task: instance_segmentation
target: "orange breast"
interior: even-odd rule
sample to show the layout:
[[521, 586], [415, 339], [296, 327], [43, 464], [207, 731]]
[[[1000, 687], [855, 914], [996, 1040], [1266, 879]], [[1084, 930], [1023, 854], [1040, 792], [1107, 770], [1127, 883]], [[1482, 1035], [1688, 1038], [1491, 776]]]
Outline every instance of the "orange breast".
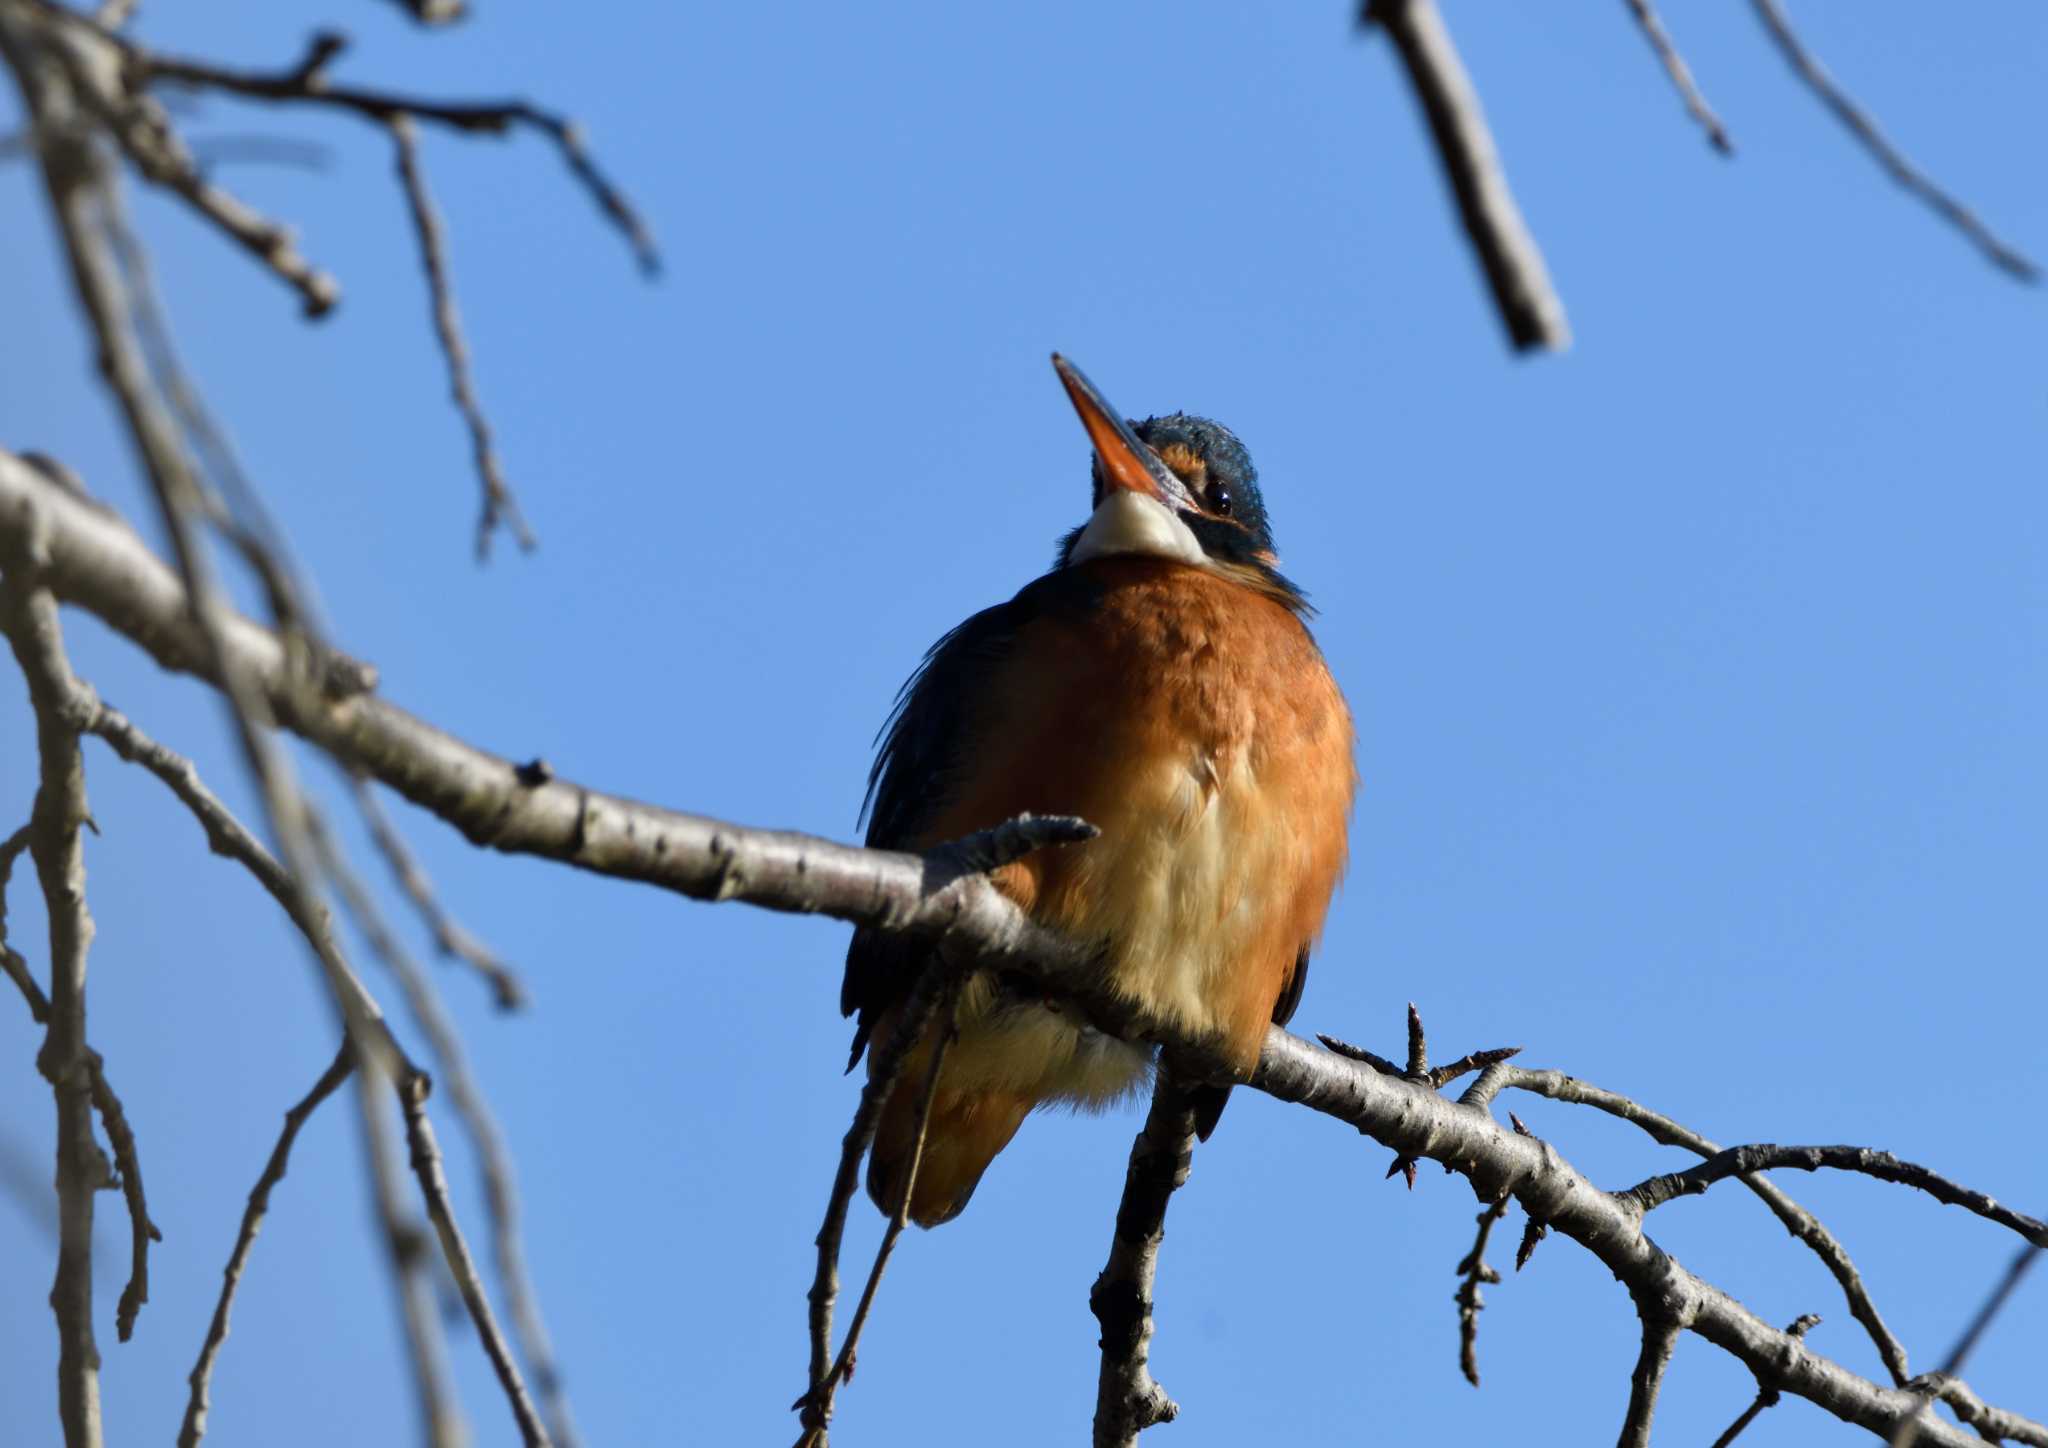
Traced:
[[1111, 985], [1185, 1031], [1223, 1033], [1242, 1068], [1250, 1069], [1275, 1003], [1318, 933], [1345, 861], [1348, 814], [1355, 786], [1352, 724], [1343, 699], [1301, 620], [1278, 602], [1204, 570], [1156, 559], [1117, 556], [1078, 566], [1072, 589], [1024, 628], [970, 723], [972, 746], [953, 800], [928, 826], [926, 844], [958, 836], [1022, 811], [1074, 813], [1100, 826], [1103, 837], [1082, 846], [1040, 852], [999, 872], [997, 884], [1037, 917], [1080, 938], [1105, 941]]

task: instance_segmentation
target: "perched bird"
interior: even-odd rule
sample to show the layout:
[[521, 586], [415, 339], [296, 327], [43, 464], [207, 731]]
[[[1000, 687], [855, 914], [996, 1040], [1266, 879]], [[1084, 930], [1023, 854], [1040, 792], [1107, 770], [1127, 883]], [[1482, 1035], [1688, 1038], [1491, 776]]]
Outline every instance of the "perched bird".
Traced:
[[[1305, 624], [1305, 596], [1279, 572], [1266, 510], [1246, 448], [1220, 423], [1180, 413], [1128, 425], [1071, 363], [1052, 360], [1094, 446], [1091, 516], [1061, 541], [1054, 570], [944, 635], [900, 692], [868, 783], [869, 846], [915, 852], [1027, 813], [1079, 815], [1100, 828], [1098, 839], [1032, 854], [993, 872], [993, 884], [1038, 922], [1101, 948], [1105, 983], [1177, 1029], [1220, 1036], [1242, 1076], [1255, 1065], [1268, 1021], [1286, 1022], [1301, 997], [1308, 961], [1347, 856], [1347, 822], [1356, 780], [1350, 712]], [[1035, 1107], [1056, 1103], [1096, 1109], [1139, 1090], [1150, 1072], [1150, 1051], [1099, 1032], [1024, 979], [981, 973], [961, 991], [955, 1040], [943, 1060], [908, 1213], [927, 1228], [959, 1214], [988, 1166]], [[885, 1040], [930, 947], [902, 937], [862, 929], [848, 948], [841, 1009], [859, 1017], [849, 1070], [872, 1039]], [[885, 1106], [866, 1175], [868, 1192], [886, 1214], [901, 1200], [933, 1041], [929, 1033], [913, 1052]], [[1197, 1094], [1198, 1129], [1206, 1140], [1229, 1088]]]

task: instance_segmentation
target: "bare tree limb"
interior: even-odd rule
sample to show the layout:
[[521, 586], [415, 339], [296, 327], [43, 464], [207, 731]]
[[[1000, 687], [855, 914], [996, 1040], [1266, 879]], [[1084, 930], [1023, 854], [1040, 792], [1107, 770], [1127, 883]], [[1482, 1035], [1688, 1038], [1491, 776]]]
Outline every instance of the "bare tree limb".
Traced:
[[121, 40], [128, 60], [145, 85], [168, 82], [264, 102], [340, 109], [384, 126], [401, 115], [472, 134], [503, 135], [520, 128], [536, 132], [551, 140], [577, 181], [629, 243], [644, 274], [658, 274], [662, 261], [652, 233], [626, 196], [594, 162], [574, 121], [518, 98], [492, 102], [449, 102], [333, 83], [326, 78], [325, 66], [345, 49], [346, 39], [329, 31], [315, 36], [307, 56], [287, 71], [255, 72], [159, 54]]
[[839, 1288], [838, 1261], [847, 1211], [857, 1187], [860, 1161], [874, 1141], [884, 1103], [900, 1078], [907, 1060], [952, 993], [959, 969], [936, 954], [912, 989], [889, 1036], [870, 1059], [870, 1074], [845, 1137], [823, 1221], [816, 1237], [817, 1265], [808, 1300], [810, 1354], [809, 1387], [790, 1406], [800, 1414], [799, 1448], [824, 1448], [838, 1376], [831, 1350], [833, 1314]]
[[108, 1137], [131, 1224], [131, 1272], [117, 1305], [117, 1337], [124, 1342], [130, 1340], [140, 1308], [148, 1301], [148, 1255], [150, 1243], [162, 1241], [162, 1234], [149, 1216], [137, 1143], [119, 1098], [105, 1078], [103, 1060], [97, 1051], [87, 1050], [87, 1063], [91, 1078], [92, 1101]]
[[36, 1025], [48, 1025], [49, 1002], [23, 957], [9, 945], [6, 931], [7, 909], [6, 892], [15, 862], [28, 848], [33, 832], [33, 824], [24, 824], [0, 844], [0, 966], [21, 991]]
[[490, 986], [496, 1006], [503, 1011], [521, 1010], [526, 1004], [525, 990], [517, 974], [498, 956], [457, 922], [439, 902], [434, 887], [370, 786], [357, 775], [350, 778], [357, 805], [377, 847], [384, 856], [398, 885], [414, 906], [442, 954], [471, 966]]
[[1658, 1305], [1638, 1303], [1642, 1316], [1642, 1336], [1639, 1356], [1631, 1374], [1629, 1403], [1619, 1439], [1619, 1448], [1649, 1448], [1656, 1405], [1662, 1383], [1683, 1328], [1680, 1320], [1665, 1315]]
[[233, 1301], [250, 1253], [268, 1209], [271, 1191], [285, 1177], [292, 1146], [308, 1118], [348, 1077], [354, 1066], [354, 1052], [345, 1041], [333, 1060], [305, 1097], [285, 1112], [283, 1129], [259, 1178], [249, 1194], [238, 1234], [223, 1274], [223, 1284], [198, 1358], [188, 1378], [190, 1394], [179, 1433], [178, 1448], [196, 1448], [206, 1433], [212, 1371], [228, 1335]]
[[[512, 1156], [495, 1116], [486, 1101], [454, 1022], [449, 1018], [428, 975], [389, 929], [373, 897], [350, 867], [317, 814], [311, 831], [328, 875], [362, 935], [397, 980], [411, 1015], [425, 1036], [454, 1109], [477, 1154], [482, 1190], [491, 1226], [496, 1269], [522, 1353], [538, 1384], [549, 1424], [549, 1435], [559, 1448], [571, 1448], [577, 1439], [563, 1381], [526, 1264], [520, 1224], [521, 1208]], [[450, 1262], [451, 1275], [459, 1276], [456, 1263]]]
[[[1811, 1213], [1763, 1176], [1751, 1176], [1740, 1179], [1771, 1210], [1791, 1235], [1814, 1251], [1838, 1283], [1855, 1319], [1864, 1327], [1896, 1385], [1903, 1385], [1910, 1377], [1905, 1349], [1884, 1321], [1847, 1251]], [[1566, 1103], [1589, 1106], [1637, 1125], [1655, 1141], [1713, 1158], [1722, 1150], [1716, 1143], [1685, 1126], [1622, 1095], [1562, 1073], [1499, 1064], [1488, 1068], [1481, 1079], [1490, 1088], [1483, 1098], [1467, 1093], [1468, 1104], [1482, 1104], [1500, 1089], [1519, 1089]]]
[[[224, 638], [233, 616], [220, 597], [203, 534], [207, 503], [170, 408], [157, 387], [133, 322], [118, 258], [105, 225], [115, 184], [97, 151], [72, 81], [47, 36], [38, 41], [9, 12], [0, 18], [0, 48], [16, 78], [37, 136], [41, 175], [75, 288], [95, 339], [102, 376], [123, 414], [177, 558], [187, 620], [201, 655], [213, 665], [212, 677], [230, 704], [235, 735], [258, 785], [285, 864], [282, 888], [299, 899], [294, 919], [313, 914], [314, 879], [301, 822], [303, 802], [289, 764], [268, 732], [268, 701], [245, 674], [242, 660]], [[366, 1052], [385, 1052], [389, 1039], [344, 978], [316, 953], [349, 1032]], [[284, 696], [311, 693], [304, 668], [282, 668], [272, 681]], [[32, 0], [49, 25], [77, 27], [83, 18], [45, 0]]]
[[509, 1345], [496, 1320], [468, 1245], [454, 1216], [440, 1153], [424, 1104], [429, 1088], [425, 1074], [415, 1072], [399, 1083], [399, 1094], [405, 1117], [411, 1163], [448, 1266], [509, 1403], [526, 1448], [547, 1448], [552, 1441], [531, 1400]]
[[428, 287], [434, 330], [448, 370], [451, 396], [470, 434], [474, 461], [484, 492], [475, 541], [478, 560], [487, 560], [492, 536], [501, 526], [510, 532], [523, 550], [532, 551], [537, 542], [504, 478], [487, 419], [476, 397], [467, 350], [449, 278], [441, 225], [421, 168], [411, 120], [405, 113], [394, 114], [386, 124], [395, 144], [397, 169], [418, 243]]
[[1843, 90], [1801, 40], [1777, 0], [1752, 0], [1752, 7], [1790, 67], [1897, 184], [1921, 200], [1974, 244], [1993, 264], [2020, 281], [2038, 281], [2040, 268], [2029, 258], [2002, 241], [1971, 211], [1920, 170], [1886, 137], [1874, 118]]
[[140, 174], [152, 184], [175, 193], [198, 215], [296, 292], [307, 319], [325, 316], [340, 300], [340, 288], [332, 275], [310, 263], [298, 249], [290, 229], [267, 217], [206, 176], [157, 100], [130, 90], [124, 82], [123, 43], [77, 14], [53, 5], [43, 7], [51, 48], [64, 61], [74, 93]]
[[[1555, 1232], [1585, 1246], [1639, 1301], [1647, 1298], [1747, 1366], [1760, 1382], [1812, 1402], [1844, 1421], [1885, 1437], [1921, 1404], [1913, 1392], [1880, 1386], [1810, 1351], [1799, 1340], [1769, 1326], [1730, 1296], [1684, 1269], [1643, 1233], [1637, 1214], [1568, 1165], [1548, 1143], [1518, 1135], [1479, 1111], [1325, 1052], [1277, 1028], [1270, 1030], [1251, 1087], [1345, 1121], [1391, 1149], [1450, 1163], [1488, 1197], [1506, 1191]], [[1923, 1426], [1927, 1441], [1958, 1448], [1978, 1442], [1972, 1435], [1946, 1423]]]
[[[1750, 1404], [1715, 1441], [1711, 1448], [1728, 1448], [1743, 1431], [1763, 1412], [1777, 1403], [1781, 1396], [1776, 1389], [1768, 1386], [1760, 1386], [1757, 1397]], [[1801, 1340], [1809, 1330], [1821, 1322], [1819, 1315], [1804, 1314], [1787, 1327], [1786, 1332], [1789, 1337]]]
[[59, 1334], [58, 1397], [66, 1448], [97, 1448], [102, 1440], [99, 1387], [100, 1358], [94, 1335], [92, 1242], [96, 1193], [113, 1178], [94, 1133], [93, 1071], [87, 1042], [85, 993], [88, 952], [95, 928], [86, 902], [82, 829], [89, 817], [78, 719], [69, 707], [71, 671], [58, 625], [57, 605], [49, 593], [29, 582], [38, 560], [32, 535], [0, 538], [5, 577], [0, 579], [0, 620], [27, 684], [36, 722], [39, 780], [29, 827], [28, 846], [45, 902], [49, 936], [50, 979], [45, 1036], [36, 1064], [54, 1092], [57, 1121], [56, 1183], [60, 1233], [58, 1265], [50, 1296]]
[[[1914, 1383], [1927, 1401], [1940, 1400], [1948, 1403], [1962, 1421], [1992, 1441], [2017, 1441], [2030, 1444], [2048, 1444], [2048, 1436], [2036, 1436], [2036, 1426], [1987, 1406], [1959, 1380], [1959, 1375], [1984, 1332], [2001, 1311], [2044, 1249], [2039, 1243], [2031, 1243], [2019, 1250], [1983, 1305], [1958, 1340], [1940, 1370]], [[1903, 1422], [1892, 1437], [1890, 1448], [1911, 1448], [1917, 1437], [1920, 1420], [1918, 1415]]]
[[1826, 1168], [1857, 1173], [1917, 1188], [1947, 1205], [1958, 1206], [2013, 1231], [2037, 1247], [2048, 1246], [2048, 1223], [2011, 1209], [1987, 1195], [1962, 1186], [1921, 1165], [1902, 1161], [1888, 1152], [1852, 1146], [1788, 1146], [1759, 1144], [1730, 1148], [1686, 1171], [1653, 1177], [1617, 1195], [1642, 1215], [1677, 1197], [1702, 1193], [1719, 1181], [1787, 1167], [1810, 1171]]
[[356, 1097], [376, 1215], [384, 1237], [421, 1420], [422, 1438], [429, 1448], [467, 1448], [469, 1435], [449, 1370], [445, 1328], [428, 1271], [425, 1234], [407, 1206], [385, 1113], [393, 1080], [380, 1074], [378, 1062], [350, 1046], [358, 1067]]
[[912, 1144], [901, 1186], [842, 1345], [822, 1384], [815, 1384], [806, 1398], [816, 1403], [816, 1425], [807, 1425], [799, 1438], [800, 1448], [825, 1445], [825, 1421], [829, 1421], [836, 1387], [853, 1379], [859, 1342], [892, 1252], [908, 1223], [910, 1206], [926, 1145], [929, 1125], [945, 1056], [957, 1035], [957, 1013], [962, 977], [949, 971], [939, 983], [941, 998], [933, 1015], [934, 1030], [931, 1051], [917, 1112]]
[[1180, 1410], [1149, 1371], [1149, 1350], [1154, 1331], [1154, 1282], [1170, 1197], [1189, 1177], [1195, 1140], [1195, 1112], [1188, 1096], [1163, 1066], [1156, 1073], [1151, 1104], [1144, 1124], [1133, 1143], [1107, 1261], [1090, 1291], [1089, 1306], [1099, 1325], [1101, 1358], [1093, 1431], [1094, 1448], [1129, 1448], [1147, 1428], [1174, 1420]]
[[1393, 42], [1425, 116], [1465, 230], [1486, 275], [1497, 308], [1515, 350], [1564, 350], [1570, 343], [1569, 326], [1538, 247], [1515, 202], [1478, 97], [1433, 0], [1363, 0], [1361, 23], [1382, 27]]
[[1703, 129], [1711, 146], [1724, 155], [1733, 155], [1734, 147], [1719, 117], [1708, 104], [1699, 89], [1689, 67], [1679, 52], [1650, 0], [1624, 0], [1680, 96], [1688, 113]]
[[[706, 899], [741, 899], [769, 908], [826, 913], [858, 923], [945, 939], [950, 958], [968, 967], [998, 963], [1029, 971], [1080, 1005], [1092, 1021], [1128, 1039], [1159, 1041], [1186, 1080], [1228, 1080], [1229, 1069], [1215, 1042], [1182, 1039], [1126, 1002], [1102, 999], [1090, 953], [1036, 928], [980, 876], [987, 850], [943, 849], [922, 857], [861, 850], [810, 837], [746, 829], [613, 798], [472, 748], [369, 695], [351, 694], [293, 710], [294, 698], [277, 686], [281, 719], [342, 761], [384, 780], [486, 844], [544, 856]], [[1554, 1232], [1587, 1246], [1636, 1296], [1667, 1304], [1696, 1332], [1742, 1361], [1765, 1384], [1815, 1402], [1845, 1421], [1885, 1436], [1922, 1404], [1915, 1393], [1875, 1384], [1812, 1352], [1671, 1260], [1642, 1232], [1640, 1216], [1569, 1167], [1548, 1144], [1521, 1137], [1477, 1109], [1511, 1081], [1534, 1091], [1546, 1077], [1501, 1061], [1487, 1067], [1462, 1102], [1317, 1049], [1275, 1028], [1248, 1085], [1337, 1117], [1394, 1151], [1445, 1163], [1470, 1178], [1485, 1201], [1507, 1191]], [[177, 581], [125, 527], [6, 452], [0, 452], [0, 538], [27, 535], [32, 520], [43, 543], [41, 580], [61, 598], [86, 606], [168, 665], [210, 677]], [[252, 680], [271, 690], [284, 664], [277, 636], [243, 619], [229, 618], [221, 634]], [[1929, 1422], [1923, 1438], [1952, 1448], [1972, 1441], [1960, 1428]], [[1557, 1075], [1550, 1092], [1570, 1100], [1569, 1078]], [[1655, 1134], [1666, 1128], [1638, 1110], [1632, 1118]]]
[[1485, 1253], [1493, 1228], [1505, 1214], [1511, 1198], [1504, 1194], [1476, 1217], [1478, 1228], [1473, 1247], [1454, 1269], [1463, 1277], [1454, 1299], [1459, 1309], [1460, 1341], [1460, 1371], [1474, 1388], [1481, 1386], [1476, 1356], [1477, 1316], [1484, 1307], [1482, 1284], [1500, 1284], [1500, 1274], [1485, 1261]]

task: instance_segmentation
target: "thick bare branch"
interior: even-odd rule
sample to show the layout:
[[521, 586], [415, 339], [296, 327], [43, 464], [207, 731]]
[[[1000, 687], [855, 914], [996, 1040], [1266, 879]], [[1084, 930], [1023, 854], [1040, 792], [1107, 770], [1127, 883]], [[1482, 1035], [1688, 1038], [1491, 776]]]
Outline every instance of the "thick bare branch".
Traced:
[[285, 1177], [290, 1154], [298, 1134], [315, 1109], [345, 1081], [353, 1069], [354, 1053], [345, 1041], [330, 1065], [306, 1095], [285, 1113], [283, 1129], [259, 1178], [250, 1192], [235, 1244], [223, 1273], [223, 1283], [199, 1357], [188, 1377], [190, 1392], [178, 1439], [179, 1448], [196, 1448], [206, 1433], [212, 1371], [228, 1335], [233, 1301], [250, 1253], [267, 1211], [272, 1190]]
[[[1727, 1448], [1763, 1412], [1777, 1403], [1781, 1396], [1776, 1389], [1768, 1386], [1760, 1386], [1757, 1397], [1731, 1424], [1713, 1444], [1711, 1448]], [[1787, 1336], [1801, 1338], [1822, 1320], [1818, 1315], [1804, 1314], [1786, 1328]]]
[[[1570, 1166], [1546, 1142], [1520, 1136], [1482, 1112], [1326, 1052], [1275, 1028], [1269, 1031], [1258, 1068], [1249, 1083], [1253, 1088], [1343, 1120], [1391, 1149], [1451, 1164], [1489, 1198], [1506, 1191], [1553, 1230], [1583, 1245], [1640, 1300], [1650, 1300], [1747, 1366], [1760, 1382], [1813, 1402], [1840, 1419], [1885, 1437], [1921, 1406], [1915, 1393], [1871, 1382], [1808, 1350], [1799, 1340], [1768, 1325], [1727, 1294], [1681, 1267], [1643, 1233], [1637, 1215]], [[1927, 1442], [1958, 1448], [1980, 1441], [1954, 1425], [1929, 1422], [1921, 1429]]]
[[[1185, 1080], [1226, 1080], [1229, 1071], [1213, 1042], [1184, 1040], [1097, 988], [1089, 953], [1035, 928], [976, 872], [974, 851], [942, 850], [923, 857], [862, 850], [804, 836], [750, 830], [609, 797], [470, 747], [371, 696], [356, 694], [293, 711], [294, 698], [276, 685], [283, 721], [343, 761], [387, 782], [487, 845], [531, 853], [706, 899], [742, 899], [768, 908], [826, 913], [862, 924], [942, 938], [962, 967], [1004, 962], [1032, 972], [1082, 1006], [1093, 1021], [1129, 1039], [1160, 1040]], [[1480, 1110], [1310, 1046], [1275, 1028], [1249, 1082], [1254, 1088], [1342, 1119], [1396, 1152], [1437, 1160], [1470, 1177], [1486, 1201], [1508, 1191], [1536, 1218], [1590, 1249], [1641, 1301], [1648, 1295], [1749, 1367], [1761, 1382], [1815, 1402], [1844, 1420], [1885, 1435], [1921, 1406], [1917, 1394], [1874, 1384], [1812, 1352], [1673, 1262], [1641, 1231], [1641, 1217], [1569, 1167], [1548, 1145], [1516, 1135]], [[168, 665], [210, 677], [176, 580], [120, 522], [78, 500], [36, 470], [0, 451], [0, 536], [25, 533], [32, 519], [45, 542], [43, 578], [60, 597], [86, 606]], [[271, 690], [283, 666], [281, 645], [272, 633], [236, 617], [222, 631], [251, 678]], [[1511, 1080], [1524, 1085], [1541, 1076], [1500, 1062], [1488, 1066], [1466, 1099], [1477, 1106]], [[1974, 1441], [1954, 1427], [1931, 1423], [1922, 1430], [1927, 1441], [1957, 1446]]]
[[1665, 1316], [1656, 1306], [1642, 1306], [1642, 1337], [1638, 1359], [1631, 1373], [1629, 1402], [1618, 1442], [1620, 1448], [1649, 1448], [1656, 1405], [1662, 1383], [1682, 1330], [1681, 1322]]
[[1752, 0], [1752, 6], [1774, 43], [1793, 70], [1898, 185], [1917, 197], [1972, 242], [1993, 264], [2021, 281], [2038, 281], [2040, 268], [2029, 258], [2004, 242], [1979, 218], [1909, 160], [1885, 135], [1872, 116], [1842, 89], [1800, 38], [1777, 0]]
[[1133, 1142], [1108, 1259], [1091, 1290], [1089, 1304], [1100, 1328], [1101, 1359], [1093, 1431], [1094, 1448], [1129, 1448], [1145, 1429], [1174, 1420], [1180, 1410], [1149, 1371], [1149, 1351], [1153, 1335], [1154, 1281], [1170, 1196], [1189, 1178], [1195, 1139], [1195, 1111], [1187, 1094], [1164, 1068], [1158, 1070], [1147, 1120]]
[[1571, 342], [1568, 323], [1539, 249], [1514, 200], [1477, 94], [1433, 0], [1364, 0], [1361, 21], [1384, 29], [1394, 44], [1424, 114], [1466, 232], [1485, 273], [1499, 313], [1515, 350], [1563, 350]]
[[[95, 341], [101, 373], [121, 412], [176, 555], [187, 625], [213, 680], [230, 702], [235, 734], [258, 786], [284, 860], [283, 889], [300, 898], [292, 913], [297, 920], [315, 912], [315, 882], [301, 821], [304, 805], [289, 763], [270, 734], [267, 699], [247, 675], [241, 657], [225, 637], [233, 618], [222, 598], [206, 545], [207, 499], [171, 408], [158, 387], [137, 330], [119, 257], [107, 224], [117, 183], [98, 154], [71, 78], [50, 45], [28, 35], [10, 18], [0, 17], [0, 47], [17, 79], [37, 135], [41, 178], [78, 297]], [[348, 1029], [364, 1051], [385, 1052], [388, 1039], [343, 978], [316, 952]], [[313, 692], [304, 668], [281, 668], [272, 681], [286, 695]], [[85, 22], [73, 12], [35, 0], [48, 25], [75, 27]]]

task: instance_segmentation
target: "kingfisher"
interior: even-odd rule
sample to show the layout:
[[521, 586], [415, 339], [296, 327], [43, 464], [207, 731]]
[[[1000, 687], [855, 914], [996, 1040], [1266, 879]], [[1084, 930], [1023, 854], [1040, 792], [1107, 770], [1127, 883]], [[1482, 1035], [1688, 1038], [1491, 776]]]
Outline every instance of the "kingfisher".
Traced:
[[[991, 883], [1038, 923], [1099, 947], [1105, 985], [1169, 1026], [1220, 1041], [1239, 1079], [1250, 1076], [1269, 1022], [1286, 1023], [1301, 999], [1311, 953], [1346, 861], [1348, 820], [1356, 784], [1353, 725], [1347, 704], [1306, 624], [1311, 611], [1301, 590], [1280, 572], [1266, 508], [1247, 448], [1222, 424], [1182, 412], [1127, 423], [1073, 364], [1056, 354], [1052, 363], [1093, 445], [1091, 515], [1061, 540], [1052, 570], [940, 638], [901, 691], [881, 734], [864, 807], [869, 847], [918, 852], [1025, 813], [1079, 815], [1101, 830], [1092, 841], [1034, 853], [992, 872]], [[1106, 1035], [1023, 977], [982, 971], [962, 986], [908, 1206], [910, 1219], [931, 1228], [960, 1214], [989, 1165], [1035, 1108], [1059, 1104], [1099, 1110], [1141, 1091], [1153, 1068], [1150, 1048]], [[847, 952], [841, 1011], [858, 1018], [849, 1071], [873, 1038], [886, 1039], [932, 947], [904, 936], [859, 929]], [[867, 1169], [867, 1191], [886, 1215], [903, 1197], [937, 1023], [913, 1049], [883, 1110]], [[1216, 1126], [1229, 1086], [1195, 1091], [1196, 1129], [1204, 1140]]]

